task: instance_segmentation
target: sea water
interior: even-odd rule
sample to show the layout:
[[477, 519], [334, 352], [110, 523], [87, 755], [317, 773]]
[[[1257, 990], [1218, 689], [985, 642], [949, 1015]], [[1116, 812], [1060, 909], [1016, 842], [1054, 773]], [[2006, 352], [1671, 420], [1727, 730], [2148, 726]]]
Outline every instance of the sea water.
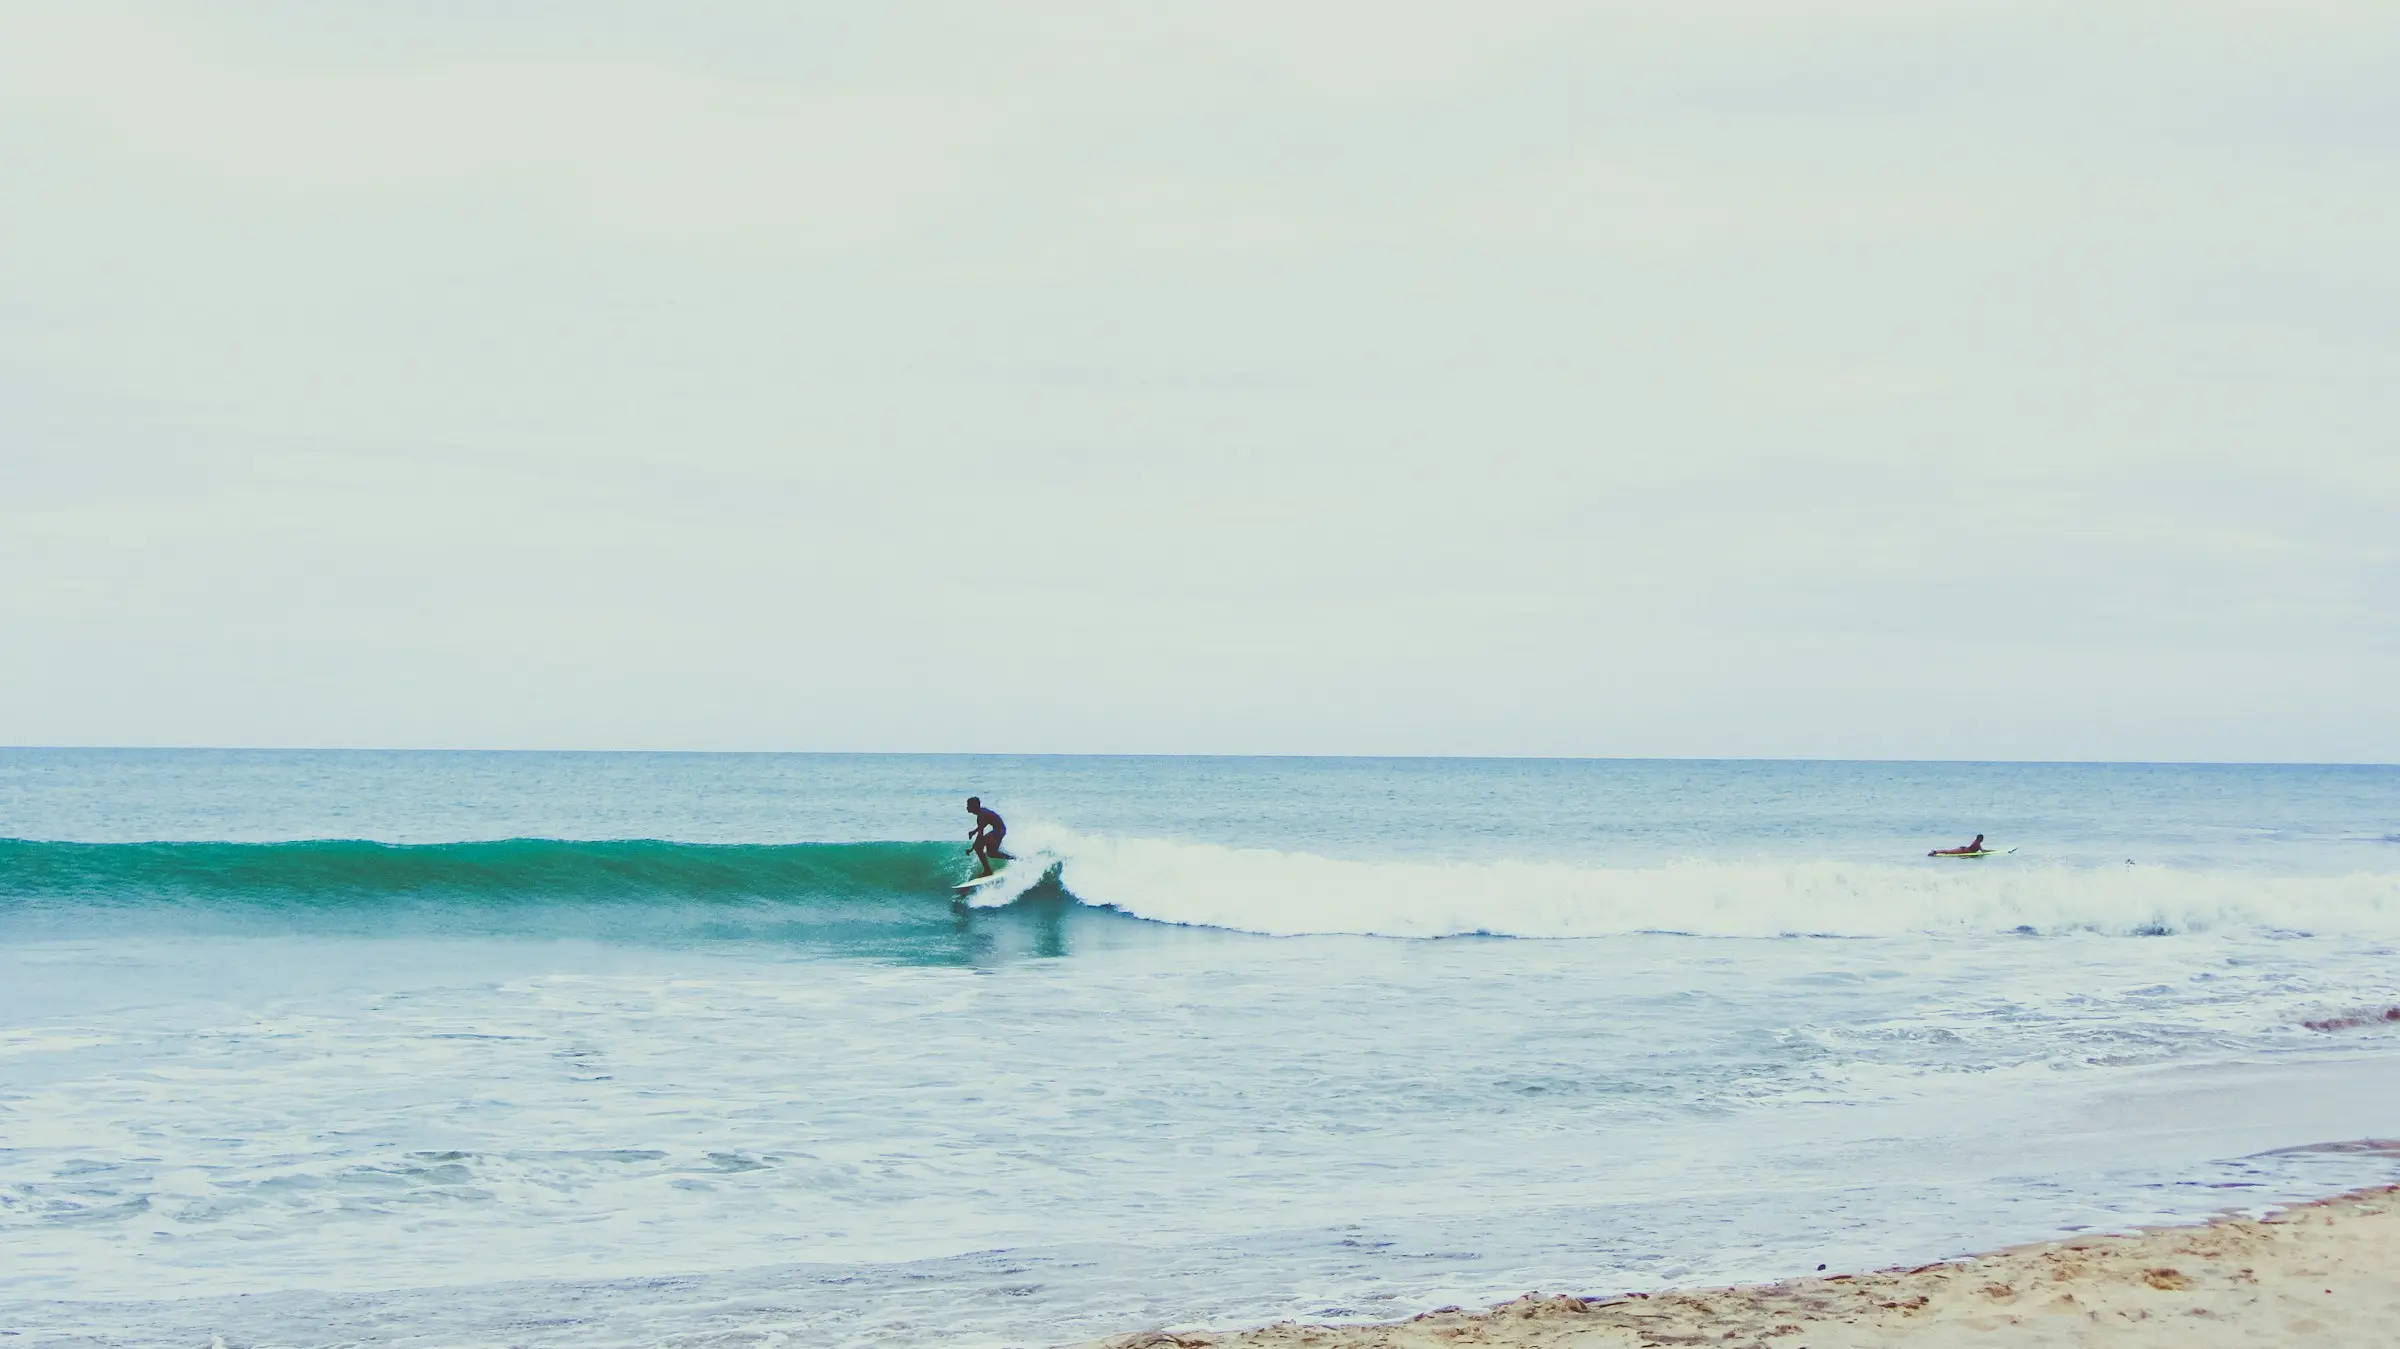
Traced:
[[[1539, 1289], [1596, 1293], [1923, 1260], [2016, 1240], [2246, 1209], [2400, 1175], [2393, 1150], [2354, 1142], [2399, 1134], [2400, 768], [2362, 767], [0, 750], [0, 1336], [21, 1345], [1036, 1345], [1155, 1325], [1389, 1318]], [[972, 792], [1006, 814], [1018, 860], [996, 892], [955, 907]], [[2010, 853], [1968, 861], [1925, 857], [1979, 832]]]

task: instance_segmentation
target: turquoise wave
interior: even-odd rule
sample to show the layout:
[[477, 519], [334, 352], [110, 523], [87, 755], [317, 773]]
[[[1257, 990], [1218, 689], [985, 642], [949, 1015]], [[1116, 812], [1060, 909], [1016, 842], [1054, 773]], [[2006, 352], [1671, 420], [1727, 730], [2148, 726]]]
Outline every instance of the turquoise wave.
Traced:
[[539, 839], [400, 845], [366, 841], [81, 843], [0, 839], [0, 940], [156, 938], [185, 932], [283, 937], [392, 937], [599, 941], [681, 949], [731, 942], [771, 945], [798, 955], [964, 965], [1066, 954], [1071, 933], [1118, 920], [1083, 909], [1051, 878], [1006, 908], [968, 911], [952, 905], [952, 887], [971, 870], [963, 844], [923, 842], [701, 844], [654, 840], [574, 841]]
[[700, 844], [653, 840], [586, 841], [510, 839], [480, 842], [390, 844], [359, 840], [317, 840], [265, 843], [191, 842], [100, 843], [0, 840], [0, 897], [22, 900], [147, 903], [180, 901], [332, 905], [415, 899], [498, 905], [570, 901], [708, 901], [832, 902], [944, 897], [968, 868], [959, 844], [923, 842]]

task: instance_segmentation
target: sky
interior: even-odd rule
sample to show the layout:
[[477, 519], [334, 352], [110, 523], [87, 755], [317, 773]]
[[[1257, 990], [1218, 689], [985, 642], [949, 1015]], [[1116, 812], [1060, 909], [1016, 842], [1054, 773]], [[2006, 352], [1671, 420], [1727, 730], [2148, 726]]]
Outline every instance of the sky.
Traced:
[[2400, 5], [2111, 3], [899, 4], [0, 0], [0, 744], [2400, 761]]

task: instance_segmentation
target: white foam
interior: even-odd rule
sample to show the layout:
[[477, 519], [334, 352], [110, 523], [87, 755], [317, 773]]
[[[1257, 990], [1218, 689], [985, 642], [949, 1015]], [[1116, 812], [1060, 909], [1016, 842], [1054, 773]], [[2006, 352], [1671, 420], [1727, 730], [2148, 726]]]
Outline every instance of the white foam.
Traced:
[[1020, 853], [1002, 869], [999, 878], [970, 892], [965, 901], [972, 908], [1002, 908], [1019, 900], [1058, 866], [1060, 859], [1054, 854], [1028, 850]]
[[[2400, 875], [2280, 876], [2156, 867], [2070, 868], [2018, 859], [1883, 865], [1836, 861], [1764, 862], [1689, 861], [1639, 868], [1586, 867], [1552, 862], [1373, 862], [1156, 839], [1093, 837], [1036, 825], [1028, 842], [1078, 900], [1156, 921], [1282, 935], [1338, 933], [1423, 938], [1472, 934], [1571, 939], [1650, 931], [1746, 938], [1797, 934], [1859, 936], [1948, 931], [2152, 934], [2235, 929], [2400, 932]], [[984, 902], [1006, 903], [1022, 890]]]

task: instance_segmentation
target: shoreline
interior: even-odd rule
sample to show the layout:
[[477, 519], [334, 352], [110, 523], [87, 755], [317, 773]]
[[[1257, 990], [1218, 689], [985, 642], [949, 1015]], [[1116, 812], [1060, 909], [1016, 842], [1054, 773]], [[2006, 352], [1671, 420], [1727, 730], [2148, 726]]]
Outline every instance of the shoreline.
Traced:
[[[2275, 1208], [2260, 1218], [2224, 1216], [2202, 1224], [2053, 1239], [1920, 1266], [1851, 1274], [1819, 1274], [1767, 1283], [1591, 1297], [1531, 1293], [1476, 1313], [1450, 1307], [1398, 1322], [1333, 1326], [1286, 1322], [1238, 1331], [1136, 1331], [1085, 1342], [1072, 1349], [1426, 1349], [1464, 1344], [1520, 1349], [1623, 1349], [1704, 1343], [1742, 1349], [1866, 1349], [1870, 1346], [2133, 1346], [2184, 1349], [2302, 1343], [2334, 1349], [2388, 1345], [2400, 1323], [2400, 1185], [2381, 1185]], [[2363, 1144], [2400, 1152], [2400, 1141]]]

